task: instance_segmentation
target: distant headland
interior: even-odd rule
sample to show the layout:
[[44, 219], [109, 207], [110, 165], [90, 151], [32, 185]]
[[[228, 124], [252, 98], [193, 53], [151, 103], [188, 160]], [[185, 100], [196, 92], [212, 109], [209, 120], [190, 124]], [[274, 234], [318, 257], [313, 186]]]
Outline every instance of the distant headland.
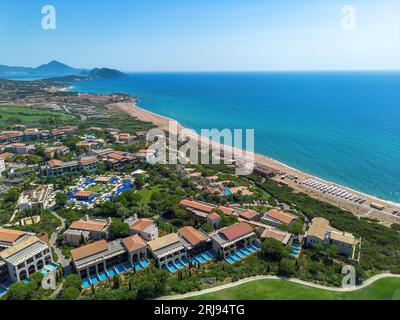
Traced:
[[95, 79], [109, 79], [122, 78], [127, 76], [126, 74], [116, 69], [104, 68], [84, 69], [72, 67], [56, 60], [53, 60], [46, 64], [43, 64], [35, 68], [31, 67], [10, 66], [0, 65], [0, 77], [3, 75], [39, 75], [44, 78], [50, 78], [51, 80], [68, 81], [97, 80]]

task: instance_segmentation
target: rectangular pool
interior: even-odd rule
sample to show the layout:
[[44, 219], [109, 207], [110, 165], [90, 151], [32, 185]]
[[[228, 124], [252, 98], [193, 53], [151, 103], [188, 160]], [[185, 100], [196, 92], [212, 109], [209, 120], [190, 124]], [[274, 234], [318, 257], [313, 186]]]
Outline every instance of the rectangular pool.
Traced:
[[105, 281], [107, 278], [107, 276], [105, 272], [101, 272], [103, 273], [100, 273], [98, 277], [99, 277], [100, 281]]
[[82, 288], [84, 289], [88, 288], [91, 284], [91, 283], [89, 279], [84, 279], [82, 282]]
[[107, 269], [107, 274], [108, 272], [109, 277], [112, 277], [116, 275], [116, 273], [114, 269], [113, 268], [111, 269]]

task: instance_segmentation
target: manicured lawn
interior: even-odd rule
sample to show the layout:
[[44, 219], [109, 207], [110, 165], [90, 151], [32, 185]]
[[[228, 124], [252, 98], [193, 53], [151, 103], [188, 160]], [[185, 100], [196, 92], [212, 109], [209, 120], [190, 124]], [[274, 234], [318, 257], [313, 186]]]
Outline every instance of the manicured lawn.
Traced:
[[86, 189], [93, 192], [98, 193], [106, 189], [106, 186], [100, 185], [94, 185], [90, 186]]
[[148, 204], [150, 201], [151, 197], [154, 192], [158, 192], [160, 190], [159, 187], [160, 186], [154, 186], [150, 188], [144, 188], [140, 190], [137, 191], [137, 195], [138, 193], [141, 197], [141, 200], [139, 204], [139, 205], [143, 206]]
[[400, 300], [400, 278], [385, 278], [379, 280], [364, 288], [351, 292], [334, 292], [305, 286], [290, 282], [278, 280], [260, 280], [247, 283], [234, 287], [211, 293], [189, 298], [192, 300], [257, 300], [304, 300], [308, 299], [313, 300], [360, 300], [367, 299], [376, 300], [381, 299]]
[[44, 110], [40, 110], [18, 107], [4, 106], [0, 106], [0, 126], [6, 126], [10, 119], [19, 119], [21, 122], [21, 124], [32, 125], [40, 123], [40, 121], [49, 118], [56, 117], [60, 121], [70, 121], [74, 119], [74, 117], [70, 115], [65, 114], [56, 112], [52, 112]]

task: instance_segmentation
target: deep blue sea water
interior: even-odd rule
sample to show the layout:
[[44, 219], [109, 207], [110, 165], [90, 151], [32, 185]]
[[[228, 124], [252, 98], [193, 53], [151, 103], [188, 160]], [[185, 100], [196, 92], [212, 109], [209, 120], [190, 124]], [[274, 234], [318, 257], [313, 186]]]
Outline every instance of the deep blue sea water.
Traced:
[[400, 203], [400, 72], [326, 72], [304, 73], [296, 73], [136, 73], [124, 79], [91, 81], [74, 83], [76, 91], [101, 93], [122, 92], [138, 96], [140, 100], [139, 105], [148, 110], [176, 119], [185, 126], [198, 131], [202, 128], [255, 128], [255, 151], [317, 176], [381, 198]]

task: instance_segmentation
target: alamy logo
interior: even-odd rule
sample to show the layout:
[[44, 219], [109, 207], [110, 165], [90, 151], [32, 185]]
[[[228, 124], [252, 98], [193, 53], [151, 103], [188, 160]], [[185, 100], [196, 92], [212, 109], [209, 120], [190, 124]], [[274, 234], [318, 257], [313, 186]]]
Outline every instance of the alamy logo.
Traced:
[[46, 30], [52, 30], [56, 29], [56, 10], [54, 6], [52, 5], [46, 5], [42, 7], [41, 13], [44, 15], [45, 15], [42, 19], [41, 24], [43, 29]]
[[356, 10], [354, 6], [352, 5], [344, 5], [342, 8], [342, 12], [343, 16], [342, 18], [341, 25], [344, 30], [355, 30], [356, 28]]
[[356, 272], [354, 267], [350, 265], [344, 265], [342, 269], [342, 274], [344, 274], [345, 275], [342, 280], [342, 287], [344, 288], [348, 288], [356, 286]]
[[245, 129], [245, 147], [243, 144], [243, 129], [225, 129], [221, 130], [215, 129], [201, 129], [201, 134], [197, 135], [192, 129], [184, 129], [178, 130], [178, 125], [176, 121], [169, 121], [168, 128], [168, 137], [162, 129], [156, 128], [148, 131], [146, 138], [147, 142], [153, 142], [147, 150], [146, 157], [147, 162], [154, 164], [158, 163], [161, 164], [219, 164], [222, 162], [226, 164], [235, 164], [235, 170], [237, 175], [248, 175], [252, 173], [254, 168], [254, 129]]

